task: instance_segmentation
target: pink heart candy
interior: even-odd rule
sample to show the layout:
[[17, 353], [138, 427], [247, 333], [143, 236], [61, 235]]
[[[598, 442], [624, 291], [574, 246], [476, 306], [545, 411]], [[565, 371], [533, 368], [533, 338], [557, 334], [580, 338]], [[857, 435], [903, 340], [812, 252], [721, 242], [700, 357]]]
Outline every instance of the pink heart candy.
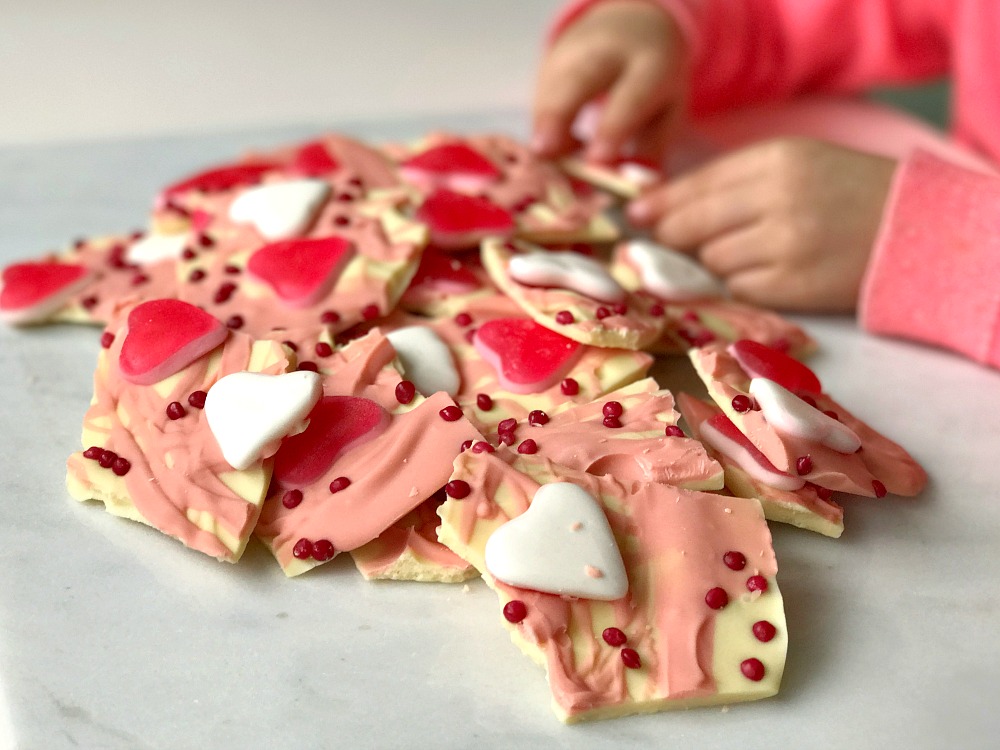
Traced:
[[572, 367], [582, 352], [580, 344], [542, 326], [529, 319], [506, 318], [488, 321], [477, 329], [473, 341], [476, 350], [492, 365], [503, 388], [514, 393], [536, 393], [546, 390], [556, 384]]
[[252, 254], [247, 263], [247, 270], [252, 277], [272, 288], [279, 299], [287, 306], [293, 308], [305, 308], [317, 303], [326, 296], [353, 255], [353, 245], [343, 237], [332, 236], [314, 239], [297, 239], [280, 241], [266, 245]]
[[377, 437], [388, 427], [390, 420], [388, 412], [376, 402], [366, 398], [347, 396], [328, 396], [321, 399], [308, 415], [309, 425], [304, 432], [285, 438], [275, 456], [273, 478], [282, 488], [298, 488], [310, 484], [324, 474], [342, 454]]
[[822, 392], [821, 383], [813, 371], [803, 363], [773, 348], [752, 340], [744, 339], [735, 342], [729, 346], [728, 351], [735, 358], [742, 369], [752, 378], [765, 378], [775, 382], [793, 393], [805, 393], [818, 394]]
[[86, 284], [90, 273], [87, 268], [79, 265], [54, 262], [31, 262], [11, 265], [3, 270], [0, 294], [0, 316], [12, 324], [42, 320], [63, 305], [69, 297]]
[[128, 315], [127, 331], [119, 357], [119, 369], [124, 380], [139, 385], [150, 385], [176, 373], [221, 344], [228, 335], [228, 329], [217, 319], [194, 305], [175, 299], [158, 299], [145, 302], [135, 307]]
[[417, 219], [427, 225], [430, 231], [432, 244], [445, 248], [459, 248], [473, 246], [486, 236], [508, 236], [514, 231], [515, 223], [510, 212], [485, 198], [457, 193], [443, 188], [430, 193], [417, 211]]
[[459, 190], [479, 190], [501, 177], [501, 172], [490, 160], [466, 144], [459, 142], [451, 142], [429, 148], [405, 160], [400, 166], [400, 170], [406, 179], [428, 188], [443, 187]]

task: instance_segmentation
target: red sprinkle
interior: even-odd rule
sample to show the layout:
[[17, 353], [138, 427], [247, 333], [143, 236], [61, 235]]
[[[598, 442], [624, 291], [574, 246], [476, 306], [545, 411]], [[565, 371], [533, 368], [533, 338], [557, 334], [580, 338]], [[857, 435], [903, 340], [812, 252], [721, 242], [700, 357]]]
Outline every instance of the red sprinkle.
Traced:
[[197, 257], [197, 253], [192, 249], [186, 246], [181, 254], [182, 259], [190, 261]]
[[341, 318], [339, 314], [335, 311], [331, 310], [327, 310], [322, 313], [320, 317], [321, 322], [325, 324], [335, 324], [339, 322]]
[[471, 451], [474, 453], [491, 453], [495, 452], [494, 447], [488, 443], [483, 441], [478, 441], [473, 444]]
[[816, 400], [812, 396], [805, 394], [799, 393], [801, 394], [797, 394], [801, 400], [802, 400], [810, 406], [814, 408], [818, 408]]
[[337, 493], [345, 489], [350, 486], [351, 482], [347, 477], [336, 477], [330, 484], [329, 489], [331, 493]]
[[233, 330], [237, 330], [243, 327], [245, 323], [244, 318], [239, 315], [234, 315], [227, 319], [225, 324], [227, 328]]
[[737, 551], [728, 551], [723, 556], [723, 562], [728, 568], [735, 571], [739, 571], [744, 569], [746, 564], [746, 559], [744, 555]]
[[308, 538], [300, 538], [293, 547], [292, 553], [295, 558], [303, 560], [308, 559], [313, 555], [313, 544]]
[[380, 316], [380, 311], [377, 305], [373, 304], [370, 304], [361, 309], [361, 317], [366, 321], [374, 320]]
[[499, 442], [504, 445], [509, 446], [513, 445], [516, 441], [516, 437], [513, 432], [507, 432], [503, 433], [498, 433], [499, 437]]
[[206, 277], [206, 272], [202, 269], [195, 269], [188, 275], [188, 282], [192, 283], [196, 283], [202, 280]]
[[333, 350], [332, 346], [328, 343], [320, 341], [316, 344], [315, 348], [315, 352], [316, 356], [321, 357], [327, 357], [333, 354]]
[[537, 453], [537, 444], [534, 440], [529, 438], [521, 442], [518, 446], [517, 450], [519, 454], [527, 454], [529, 455]]
[[242, 269], [238, 266], [229, 264], [231, 265], [225, 265], [223, 269], [226, 274], [231, 275], [238, 275], [242, 273]]
[[839, 415], [834, 411], [830, 410], [826, 410], [822, 413], [834, 420], [839, 421]]
[[493, 402], [491, 397], [486, 394], [478, 394], [476, 398], [477, 406], [481, 411], [490, 411], [493, 407]]
[[682, 429], [676, 425], [667, 425], [665, 428], [665, 435], [672, 437], [684, 437], [685, 435]]
[[97, 297], [93, 295], [82, 298], [80, 301], [80, 305], [86, 310], [91, 310], [97, 305], [99, 301]]
[[166, 408], [166, 414], [170, 420], [178, 420], [186, 415], [186, 411], [181, 403], [177, 401], [170, 402]]
[[616, 647], [624, 645], [627, 641], [627, 636], [622, 630], [616, 627], [609, 627], [603, 630], [602, 635], [603, 640], [609, 645]]
[[103, 453], [103, 449], [98, 446], [91, 446], [85, 450], [82, 454], [84, 458], [91, 460], [98, 460]]
[[571, 312], [566, 310], [558, 311], [555, 317], [555, 321], [561, 325], [566, 325], [571, 324], [576, 320]]
[[293, 489], [285, 492], [282, 498], [282, 505], [287, 508], [290, 509], [297, 507], [303, 500], [303, 493], [297, 489]]
[[610, 311], [606, 307], [600, 306], [595, 310], [595, 316], [598, 320], [602, 320], [605, 318], [610, 316]]
[[109, 331], [103, 332], [101, 337], [100, 342], [101, 347], [106, 349], [110, 348], [113, 343], [115, 339], [115, 335]]
[[579, 392], [579, 384], [574, 378], [566, 378], [560, 382], [560, 387], [563, 394], [569, 396], [576, 396]]
[[499, 422], [497, 429], [500, 434], [511, 432], [515, 430], [517, 425], [517, 420], [514, 418], [507, 418]]
[[133, 286], [138, 286], [142, 284], [147, 283], [150, 279], [148, 275], [141, 273], [137, 273], [139, 274], [134, 275], [131, 281]]
[[463, 415], [461, 409], [457, 406], [452, 405], [445, 407], [439, 411], [439, 414], [442, 419], [449, 422], [453, 422], [459, 420]]
[[469, 313], [465, 312], [461, 312], [456, 315], [454, 319], [455, 323], [460, 326], [464, 327], [469, 325], [473, 322], [473, 318]]
[[298, 363], [296, 370], [303, 371], [318, 372], [319, 369], [317, 364], [314, 361], [305, 360]]
[[463, 452], [467, 450], [472, 446], [474, 441], [471, 439], [463, 441], [460, 447], [460, 452]]
[[753, 575], [746, 580], [746, 587], [750, 592], [754, 592], [758, 591], [762, 593], [766, 592], [768, 588], [768, 583], [766, 578], [761, 575]]
[[218, 305], [226, 302], [230, 299], [237, 289], [237, 285], [231, 282], [223, 282], [216, 291], [213, 299]]
[[114, 462], [119, 457], [116, 453], [107, 449], [103, 449], [100, 456], [97, 459], [100, 466], [107, 469], [111, 468]]
[[468, 496], [471, 492], [471, 487], [465, 480], [450, 480], [444, 487], [446, 494], [450, 497], [456, 499], [462, 499]]
[[334, 557], [335, 551], [334, 545], [328, 539], [319, 539], [312, 543], [312, 558], [320, 562], [326, 561]]
[[762, 680], [765, 674], [765, 669], [761, 661], [755, 658], [750, 658], [743, 661], [740, 666], [741, 672], [749, 679], [756, 682]]
[[282, 340], [282, 345], [286, 347], [294, 353], [298, 352], [299, 348], [297, 344], [290, 340]]
[[204, 233], [198, 234], [197, 241], [198, 245], [204, 248], [208, 248], [215, 245], [215, 240], [210, 236]]
[[411, 403], [416, 393], [415, 385], [411, 381], [405, 380], [401, 380], [395, 388], [395, 399], [401, 404], [407, 404]]
[[346, 226], [350, 224], [350, 220], [347, 216], [339, 215], [333, 219], [335, 225], [340, 227]]
[[808, 474], [812, 471], [813, 467], [811, 456], [807, 454], [799, 457], [796, 460], [796, 470], [799, 475], [804, 475]]
[[757, 639], [762, 642], [769, 642], [776, 634], [776, 629], [774, 625], [765, 620], [761, 620], [754, 623], [752, 627], [752, 632]]
[[728, 595], [725, 590], [720, 587], [716, 587], [709, 590], [705, 596], [705, 603], [712, 609], [719, 610], [726, 606], [729, 600]]
[[549, 417], [543, 410], [532, 410], [528, 416], [528, 422], [530, 426], [543, 426], [549, 422]]
[[519, 623], [524, 620], [527, 614], [527, 608], [523, 601], [519, 600], [511, 600], [504, 605], [503, 610], [503, 615], [508, 622], [515, 624]]
[[660, 317], [664, 315], [665, 311], [664, 307], [660, 303], [655, 303], [649, 307], [649, 314], [654, 317]]
[[881, 499], [887, 495], [887, 489], [883, 482], [876, 479], [872, 481], [872, 487], [876, 497]]
[[624, 315], [628, 312], [628, 308], [626, 304], [622, 303], [616, 303], [612, 305], [612, 311], [617, 315]]
[[204, 408], [207, 395], [205, 391], [198, 390], [191, 393], [188, 398], [188, 404], [194, 408], [201, 409]]
[[618, 417], [610, 416], [605, 416], [603, 420], [604, 426], [610, 428], [621, 428], [622, 424]]
[[608, 401], [603, 405], [602, 412], [607, 417], [620, 417], [623, 413], [623, 408], [620, 402], [616, 401]]
[[639, 669], [641, 666], [641, 660], [637, 651], [628, 647], [626, 647], [621, 649], [621, 658], [624, 665], [630, 669]]
[[124, 476], [129, 472], [131, 465], [127, 459], [120, 457], [116, 457], [112, 463], [111, 468], [114, 474], [118, 476]]
[[734, 396], [731, 403], [733, 408], [736, 412], [745, 413], [751, 410], [753, 404], [750, 398], [743, 394], [739, 394]]

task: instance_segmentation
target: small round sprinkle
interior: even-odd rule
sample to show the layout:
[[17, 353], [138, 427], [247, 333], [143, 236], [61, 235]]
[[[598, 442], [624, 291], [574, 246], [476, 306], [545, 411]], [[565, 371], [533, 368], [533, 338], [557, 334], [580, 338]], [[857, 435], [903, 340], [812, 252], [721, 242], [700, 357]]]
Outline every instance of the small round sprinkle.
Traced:
[[444, 487], [446, 494], [450, 497], [456, 499], [462, 499], [468, 496], [471, 492], [471, 488], [467, 481], [461, 480], [450, 480]]
[[595, 311], [595, 316], [598, 320], [602, 320], [610, 316], [610, 310], [603, 306], [599, 306]]
[[728, 568], [735, 571], [739, 571], [744, 569], [747, 561], [745, 555], [737, 551], [728, 551], [723, 556], [723, 562]]
[[667, 425], [665, 428], [665, 435], [671, 437], [685, 437], [683, 430], [679, 426], [675, 425]]
[[321, 341], [316, 344], [315, 348], [315, 352], [316, 356], [321, 357], [327, 357], [333, 354], [333, 348], [329, 343]]
[[560, 388], [563, 394], [569, 396], [576, 396], [579, 392], [579, 384], [574, 378], [566, 378], [560, 382]]
[[549, 417], [543, 410], [532, 410], [528, 416], [528, 421], [530, 426], [543, 426], [549, 422]]
[[747, 579], [746, 584], [747, 591], [754, 592], [758, 591], [762, 593], [766, 592], [768, 588], [768, 583], [766, 578], [761, 575], [753, 575]]
[[207, 394], [205, 391], [197, 390], [188, 395], [188, 403], [192, 408], [203, 409], [205, 405]]
[[555, 318], [556, 322], [561, 325], [565, 325], [572, 324], [575, 320], [574, 316], [569, 310], [563, 310], [556, 313]]
[[442, 419], [449, 422], [453, 422], [459, 420], [462, 416], [462, 410], [457, 406], [452, 405], [445, 407], [439, 411], [439, 414]]
[[705, 596], [705, 603], [712, 609], [719, 610], [726, 606], [729, 600], [728, 595], [722, 587], [714, 587], [707, 592]]
[[299, 362], [296, 368], [299, 371], [303, 371], [318, 372], [319, 369], [317, 363], [307, 360]]
[[102, 348], [107, 349], [111, 347], [115, 339], [115, 335], [109, 331], [103, 332], [100, 340], [100, 344]]
[[456, 315], [454, 319], [455, 323], [461, 327], [465, 327], [469, 325], [473, 322], [473, 318], [469, 313], [465, 312], [461, 312]]
[[885, 485], [879, 480], [876, 479], [872, 481], [872, 487], [876, 497], [881, 499], [887, 495], [887, 489]]
[[756, 682], [762, 680], [765, 674], [765, 669], [761, 661], [755, 658], [750, 658], [743, 661], [740, 666], [741, 671], [745, 677]]
[[478, 441], [473, 444], [471, 449], [473, 453], [491, 453], [495, 452], [494, 447], [488, 443], [484, 441]]
[[493, 407], [493, 400], [488, 394], [478, 394], [476, 398], [477, 407], [482, 411], [490, 411]]
[[176, 401], [173, 401], [168, 404], [166, 408], [166, 414], [170, 420], [176, 420], [180, 419], [186, 415], [186, 411], [181, 403]]
[[320, 562], [326, 561], [334, 557], [335, 551], [334, 545], [328, 539], [319, 539], [312, 543], [312, 558]]
[[306, 538], [300, 538], [295, 544], [292, 551], [293, 556], [298, 559], [304, 560], [312, 557], [313, 549], [312, 542]]
[[607, 401], [602, 408], [602, 413], [607, 417], [620, 417], [623, 413], [623, 408], [621, 403], [617, 401]]
[[415, 385], [411, 381], [405, 380], [401, 380], [395, 388], [395, 399], [401, 404], [407, 404], [411, 403], [416, 393]]
[[773, 639], [776, 634], [776, 629], [774, 625], [765, 620], [761, 620], [754, 623], [752, 627], [752, 632], [757, 639], [762, 642], [768, 642]]
[[609, 627], [603, 630], [602, 635], [603, 640], [609, 645], [616, 647], [624, 645], [627, 641], [627, 636], [622, 630], [616, 627]]
[[628, 311], [628, 306], [623, 303], [615, 303], [612, 307], [612, 311], [617, 315], [625, 315]]
[[243, 317], [239, 315], [233, 315], [227, 319], [226, 324], [225, 322], [226, 327], [232, 330], [239, 330], [244, 326], [245, 322]]
[[739, 394], [734, 396], [731, 403], [734, 410], [739, 413], [745, 413], [751, 410], [752, 406], [752, 402], [750, 398], [743, 394]]
[[297, 489], [293, 489], [285, 492], [282, 498], [282, 505], [286, 508], [291, 509], [296, 507], [303, 501], [303, 493]]
[[523, 601], [519, 600], [511, 600], [505, 604], [502, 611], [505, 619], [512, 624], [517, 624], [524, 620], [527, 614], [527, 608]]
[[618, 417], [610, 416], [605, 416], [603, 419], [603, 425], [606, 427], [615, 429], [616, 428], [622, 428], [622, 423]]
[[517, 450], [519, 454], [524, 454], [531, 455], [537, 453], [537, 442], [529, 438], [521, 442], [518, 446]]
[[810, 473], [813, 469], [813, 465], [811, 456], [807, 454], [797, 458], [795, 464], [797, 473], [800, 475], [805, 475]]
[[331, 310], [326, 310], [321, 314], [320, 319], [322, 323], [327, 324], [335, 324], [339, 322], [341, 318], [340, 314], [338, 312]]
[[370, 304], [361, 309], [361, 315], [364, 320], [367, 321], [373, 320], [379, 317], [380, 311], [377, 305], [373, 304]]
[[621, 658], [624, 665], [630, 669], [639, 669], [641, 666], [641, 660], [637, 651], [628, 647], [626, 647], [621, 649]]
[[342, 476], [336, 478], [330, 483], [329, 487], [330, 493], [337, 493], [345, 489], [350, 486], [351, 482], [349, 478]]
[[655, 303], [649, 307], [649, 314], [653, 317], [662, 317], [665, 313], [664, 306], [658, 303]]
[[131, 465], [128, 460], [119, 456], [114, 459], [110, 468], [111, 468], [113, 473], [118, 476], [124, 476], [129, 472]]

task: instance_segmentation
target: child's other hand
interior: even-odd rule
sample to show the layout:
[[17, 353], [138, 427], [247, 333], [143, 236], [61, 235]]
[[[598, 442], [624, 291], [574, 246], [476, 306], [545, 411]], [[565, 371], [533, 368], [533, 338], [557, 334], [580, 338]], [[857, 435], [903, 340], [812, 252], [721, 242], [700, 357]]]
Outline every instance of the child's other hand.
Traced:
[[541, 65], [534, 106], [534, 147], [543, 156], [559, 156], [574, 148], [571, 126], [582, 107], [596, 98], [606, 95], [605, 105], [599, 117], [595, 135], [587, 149], [587, 158], [601, 163], [617, 159], [626, 143], [634, 146], [634, 156], [659, 161], [665, 152], [670, 132], [680, 113], [683, 98], [685, 50], [677, 24], [663, 9], [646, 0], [610, 0], [595, 5], [563, 31], [548, 51]]
[[707, 268], [722, 278], [735, 298], [768, 307], [806, 311], [844, 312], [856, 309], [861, 281], [875, 240], [896, 165], [895, 161], [812, 140], [783, 139], [757, 144], [725, 156], [652, 191], [628, 205], [628, 216], [637, 225], [650, 228], [659, 242], [695, 254]]

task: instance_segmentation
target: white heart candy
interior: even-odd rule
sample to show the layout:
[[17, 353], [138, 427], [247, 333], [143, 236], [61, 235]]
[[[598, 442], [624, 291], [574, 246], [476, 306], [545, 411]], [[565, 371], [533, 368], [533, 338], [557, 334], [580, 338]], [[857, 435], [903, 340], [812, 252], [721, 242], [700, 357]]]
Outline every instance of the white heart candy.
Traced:
[[627, 259], [638, 269], [643, 289], [656, 297], [666, 300], [684, 300], [721, 296], [724, 291], [719, 280], [693, 259], [683, 254], [665, 247], [649, 240], [637, 239], [627, 242], [625, 251]]
[[571, 290], [593, 299], [610, 302], [622, 302], [626, 296], [625, 291], [609, 273], [603, 264], [592, 258], [570, 251], [536, 251], [512, 257], [509, 264], [508, 273], [512, 279], [527, 285], [557, 287]]
[[143, 266], [167, 260], [176, 260], [180, 258], [190, 238], [189, 233], [165, 235], [149, 234], [132, 243], [126, 252], [126, 261]]
[[488, 538], [485, 550], [486, 567], [495, 578], [510, 585], [542, 592], [608, 601], [619, 599], [628, 592], [628, 579], [618, 546], [601, 506], [588, 492], [573, 483], [562, 482], [547, 484], [539, 488], [526, 512], [502, 525]]
[[840, 453], [849, 454], [856, 452], [861, 446], [861, 440], [855, 432], [842, 423], [810, 405], [787, 389], [772, 380], [761, 378], [753, 378], [749, 389], [767, 422], [780, 432], [820, 443]]
[[302, 422], [322, 395], [321, 377], [316, 372], [299, 371], [279, 375], [245, 372], [233, 373], [222, 378], [209, 389], [205, 403], [206, 418], [227, 462], [236, 470], [244, 470], [260, 459], [272, 456], [284, 436], [298, 432]]
[[330, 193], [330, 185], [320, 180], [303, 179], [259, 186], [245, 190], [230, 204], [229, 217], [235, 222], [251, 222], [266, 239], [277, 240], [300, 236], [306, 231], [318, 210]]
[[386, 336], [394, 348], [402, 366], [404, 376], [414, 384], [418, 392], [426, 397], [441, 390], [454, 397], [460, 388], [460, 377], [454, 365], [451, 350], [443, 340], [431, 329], [421, 326], [410, 326], [390, 332]]

